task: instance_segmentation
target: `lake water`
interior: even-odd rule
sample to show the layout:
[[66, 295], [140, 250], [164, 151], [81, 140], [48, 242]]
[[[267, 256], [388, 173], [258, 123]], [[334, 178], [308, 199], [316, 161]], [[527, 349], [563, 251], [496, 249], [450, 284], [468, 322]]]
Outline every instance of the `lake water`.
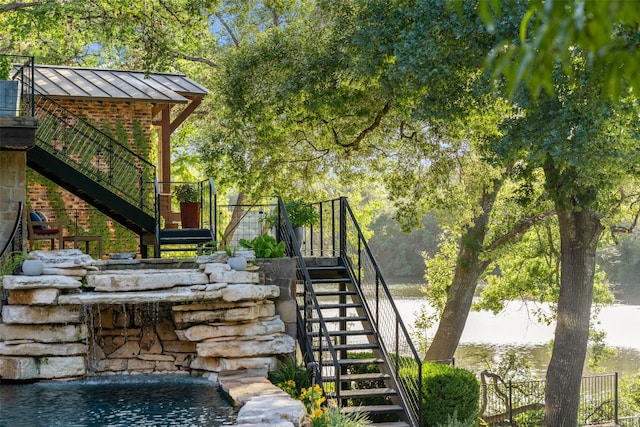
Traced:
[[[497, 361], [508, 349], [515, 349], [528, 355], [535, 375], [543, 377], [550, 357], [550, 343], [553, 338], [555, 325], [547, 325], [536, 322], [533, 310], [540, 309], [549, 311], [548, 306], [521, 301], [512, 301], [503, 311], [496, 315], [488, 311], [470, 312], [455, 358], [457, 366], [469, 368], [476, 373], [487, 367], [483, 360]], [[640, 294], [627, 294], [622, 301], [603, 308], [598, 316], [598, 328], [606, 332], [605, 344], [618, 350], [618, 355], [600, 364], [604, 374], [617, 372], [622, 375], [637, 373], [640, 367]], [[419, 284], [391, 284], [390, 290], [407, 327], [412, 329], [416, 315], [424, 304]], [[429, 337], [433, 337], [436, 326], [424, 332]], [[585, 375], [595, 374], [585, 366]]]
[[113, 427], [128, 426], [225, 426], [234, 424], [236, 414], [231, 402], [215, 383], [199, 377], [176, 375], [132, 375], [101, 377], [79, 381], [59, 382], [40, 382], [29, 384], [10, 384], [5, 382], [0, 385], [0, 427], [48, 427], [55, 426], [74, 427], [97, 426]]

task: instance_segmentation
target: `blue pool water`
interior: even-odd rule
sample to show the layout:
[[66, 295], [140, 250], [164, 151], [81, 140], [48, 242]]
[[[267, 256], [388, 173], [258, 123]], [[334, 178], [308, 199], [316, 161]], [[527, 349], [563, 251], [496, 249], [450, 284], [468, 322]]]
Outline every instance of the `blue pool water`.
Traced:
[[225, 426], [235, 424], [236, 413], [231, 402], [216, 384], [200, 377], [159, 375], [134, 375], [101, 377], [80, 381], [60, 382], [41, 382], [29, 384], [14, 384], [0, 383], [0, 427], [41, 427], [60, 426], [69, 427], [100, 426], [118, 427], [123, 426]]

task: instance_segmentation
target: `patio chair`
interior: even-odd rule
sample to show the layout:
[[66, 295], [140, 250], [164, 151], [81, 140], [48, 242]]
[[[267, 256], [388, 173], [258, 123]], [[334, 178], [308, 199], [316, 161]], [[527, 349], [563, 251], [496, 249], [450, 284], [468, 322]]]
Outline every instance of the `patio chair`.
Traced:
[[50, 250], [55, 250], [55, 241], [58, 240], [58, 248], [62, 249], [63, 245], [62, 232], [63, 232], [62, 223], [58, 221], [48, 221], [46, 217], [40, 212], [31, 212], [27, 217], [29, 247], [30, 251], [34, 249], [34, 243], [36, 240], [40, 241], [42, 240], [49, 241]]

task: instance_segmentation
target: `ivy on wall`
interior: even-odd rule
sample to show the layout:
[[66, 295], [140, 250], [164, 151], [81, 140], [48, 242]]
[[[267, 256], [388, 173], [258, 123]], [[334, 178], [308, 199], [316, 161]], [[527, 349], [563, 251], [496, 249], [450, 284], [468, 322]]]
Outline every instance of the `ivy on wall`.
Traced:
[[[56, 219], [64, 224], [70, 234], [85, 235], [94, 235], [103, 237], [103, 247], [105, 253], [123, 252], [136, 252], [138, 245], [138, 236], [126, 228], [95, 209], [88, 208], [86, 214], [86, 220], [79, 220], [73, 209], [68, 210], [63, 199], [63, 192], [56, 184], [44, 177], [28, 169], [27, 174], [27, 181], [29, 188], [38, 183], [46, 189], [50, 208], [55, 214]], [[93, 124], [107, 135], [128, 147], [143, 157], [148, 159], [152, 148], [150, 139], [146, 134], [143, 123], [138, 120], [133, 120], [131, 126], [131, 135], [129, 135], [123, 122], [119, 119], [115, 125], [115, 131], [111, 123], [104, 121], [99, 125]], [[143, 176], [144, 182], [152, 184], [153, 180], [152, 172], [149, 172], [149, 176]], [[33, 211], [32, 202], [28, 199], [28, 208]], [[34, 244], [39, 246], [39, 241]]]

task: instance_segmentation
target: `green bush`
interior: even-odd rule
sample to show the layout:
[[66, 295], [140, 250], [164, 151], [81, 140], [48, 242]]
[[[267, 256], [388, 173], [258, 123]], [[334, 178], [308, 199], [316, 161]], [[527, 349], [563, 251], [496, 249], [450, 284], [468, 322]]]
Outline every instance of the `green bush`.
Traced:
[[284, 390], [294, 398], [299, 398], [302, 390], [311, 386], [311, 378], [310, 374], [303, 364], [299, 364], [294, 356], [288, 356], [280, 363], [278, 368], [268, 373], [268, 378], [270, 382]]
[[425, 362], [423, 366], [422, 381], [422, 421], [424, 426], [432, 427], [451, 420], [451, 414], [457, 414], [457, 420], [462, 421], [473, 419], [477, 416], [479, 408], [479, 402], [480, 384], [473, 372], [447, 365]]
[[240, 245], [245, 248], [254, 250], [256, 258], [280, 258], [284, 256], [285, 250], [285, 242], [280, 242], [278, 243], [274, 237], [266, 233], [265, 233], [256, 237], [250, 241], [243, 239], [239, 240]]

